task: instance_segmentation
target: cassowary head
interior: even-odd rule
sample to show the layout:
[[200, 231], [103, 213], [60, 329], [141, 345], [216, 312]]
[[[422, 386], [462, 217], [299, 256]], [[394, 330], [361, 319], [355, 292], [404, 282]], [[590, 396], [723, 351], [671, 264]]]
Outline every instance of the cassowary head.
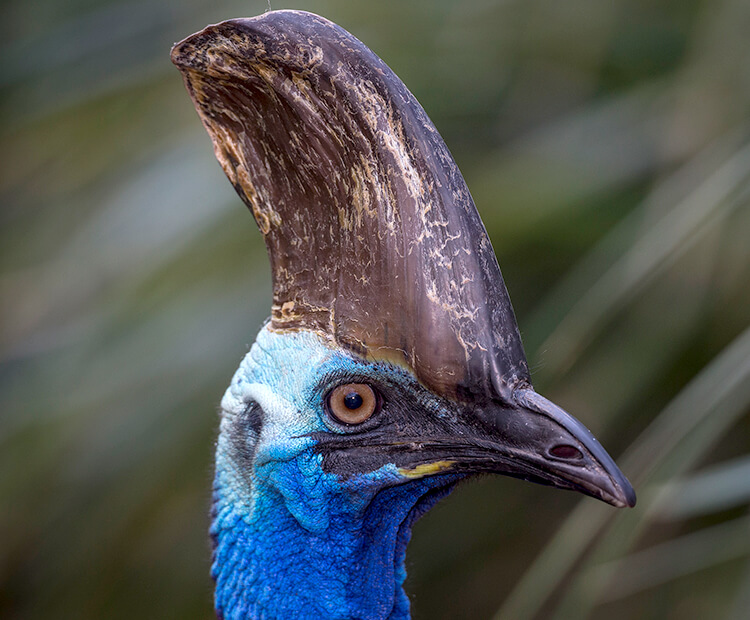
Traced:
[[251, 210], [267, 245], [273, 276], [273, 313], [237, 372], [223, 400], [214, 492], [214, 573], [218, 615], [229, 618], [259, 617], [392, 618], [408, 616], [408, 601], [403, 592], [405, 549], [413, 521], [462, 478], [481, 473], [499, 473], [585, 493], [617, 506], [635, 505], [633, 488], [589, 431], [571, 416], [533, 390], [514, 314], [493, 250], [464, 181], [442, 139], [414, 97], [384, 63], [352, 35], [320, 17], [297, 11], [280, 11], [210, 26], [176, 45], [172, 52], [226, 175]]

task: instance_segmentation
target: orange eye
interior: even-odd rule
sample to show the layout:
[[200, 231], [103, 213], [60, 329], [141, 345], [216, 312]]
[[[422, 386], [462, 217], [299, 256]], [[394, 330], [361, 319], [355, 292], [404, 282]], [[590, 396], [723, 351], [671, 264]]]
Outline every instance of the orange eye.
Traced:
[[341, 423], [349, 425], [360, 424], [370, 418], [378, 407], [378, 399], [374, 390], [368, 384], [352, 383], [336, 387], [329, 393], [328, 402], [330, 412], [335, 419]]

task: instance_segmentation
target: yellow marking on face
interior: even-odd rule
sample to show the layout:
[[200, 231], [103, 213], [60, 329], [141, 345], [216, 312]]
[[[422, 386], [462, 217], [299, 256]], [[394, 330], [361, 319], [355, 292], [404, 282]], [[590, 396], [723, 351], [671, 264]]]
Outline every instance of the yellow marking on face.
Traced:
[[404, 468], [398, 468], [399, 474], [408, 478], [420, 478], [429, 475], [437, 474], [450, 468], [455, 463], [452, 461], [444, 460], [430, 463], [424, 463], [410, 469]]

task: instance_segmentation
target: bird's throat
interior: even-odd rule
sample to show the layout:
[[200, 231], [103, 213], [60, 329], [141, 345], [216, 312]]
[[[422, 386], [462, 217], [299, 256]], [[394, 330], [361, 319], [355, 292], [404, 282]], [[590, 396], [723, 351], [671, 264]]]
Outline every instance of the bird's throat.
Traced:
[[227, 620], [245, 618], [335, 618], [400, 619], [409, 617], [409, 602], [402, 587], [406, 576], [404, 561], [413, 523], [441, 497], [447, 494], [455, 482], [449, 479], [430, 478], [383, 489], [366, 502], [328, 502], [326, 527], [306, 526], [290, 511], [284, 498], [271, 490], [258, 495], [250, 519], [240, 511], [218, 482], [215, 490], [212, 532], [214, 543], [213, 576], [216, 582], [215, 604], [218, 616]]

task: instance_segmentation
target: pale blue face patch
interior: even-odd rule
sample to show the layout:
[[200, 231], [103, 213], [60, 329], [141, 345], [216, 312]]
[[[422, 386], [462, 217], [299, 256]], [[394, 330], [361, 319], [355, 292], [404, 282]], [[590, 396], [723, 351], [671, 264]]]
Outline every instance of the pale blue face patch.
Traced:
[[[307, 531], [320, 531], [328, 527], [331, 516], [340, 511], [355, 513], [365, 508], [378, 490], [406, 480], [391, 463], [372, 472], [343, 480], [322, 470], [322, 456], [313, 449], [316, 441], [310, 434], [324, 432], [341, 432], [327, 422], [323, 402], [328, 388], [325, 378], [330, 377], [333, 382], [349, 375], [364, 376], [377, 372], [379, 377], [388, 376], [391, 381], [414, 381], [404, 370], [386, 365], [363, 362], [341, 351], [330, 348], [321, 337], [311, 332], [279, 333], [264, 327], [238, 369], [221, 403], [222, 415], [217, 450], [216, 487], [220, 489], [219, 508], [230, 507], [248, 523], [253, 522], [266, 499], [282, 498], [289, 511]], [[242, 420], [250, 415], [262, 416], [255, 425]], [[435, 406], [435, 415], [444, 414]]]

